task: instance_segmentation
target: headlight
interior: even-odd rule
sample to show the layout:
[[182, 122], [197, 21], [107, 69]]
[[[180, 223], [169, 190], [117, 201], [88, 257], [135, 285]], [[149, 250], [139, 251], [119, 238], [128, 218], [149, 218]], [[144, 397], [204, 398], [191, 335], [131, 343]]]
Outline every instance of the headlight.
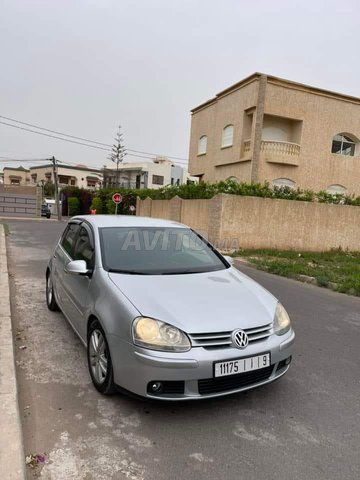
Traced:
[[189, 350], [191, 346], [189, 339], [182, 331], [175, 327], [155, 319], [144, 317], [139, 317], [133, 323], [133, 338], [135, 345], [136, 345], [156, 350], [164, 351], [181, 352]]
[[279, 336], [284, 334], [289, 331], [290, 327], [291, 327], [290, 323], [290, 319], [285, 309], [280, 302], [278, 302], [275, 313], [274, 318], [274, 333]]

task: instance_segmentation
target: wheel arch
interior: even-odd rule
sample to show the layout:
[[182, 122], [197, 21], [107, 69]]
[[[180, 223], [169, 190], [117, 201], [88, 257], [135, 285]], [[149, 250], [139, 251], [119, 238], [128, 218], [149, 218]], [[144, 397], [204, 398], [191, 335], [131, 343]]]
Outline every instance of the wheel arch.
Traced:
[[104, 327], [104, 325], [102, 321], [100, 320], [99, 316], [96, 315], [92, 313], [88, 316], [86, 330], [86, 338], [88, 335], [90, 325], [94, 320], [98, 321], [100, 325], [106, 336], [107, 336], [107, 331]]

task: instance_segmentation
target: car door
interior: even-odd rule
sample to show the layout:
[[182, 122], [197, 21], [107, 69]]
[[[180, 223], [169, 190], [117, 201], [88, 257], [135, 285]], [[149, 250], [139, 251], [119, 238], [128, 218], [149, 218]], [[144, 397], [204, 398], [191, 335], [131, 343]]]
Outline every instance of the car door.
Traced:
[[80, 229], [80, 222], [72, 222], [69, 223], [62, 236], [55, 250], [52, 261], [52, 277], [57, 299], [59, 306], [68, 319], [72, 322], [70, 305], [68, 297], [66, 293], [65, 283], [66, 281], [64, 269], [69, 261], [73, 260], [73, 252], [77, 236]]
[[[64, 273], [64, 288], [69, 304], [69, 309], [73, 326], [84, 340], [86, 339], [86, 313], [89, 308], [89, 289], [91, 281], [91, 273], [88, 275], [79, 275], [67, 273], [65, 268]], [[76, 238], [72, 256], [74, 260], [84, 260], [90, 273], [94, 270], [95, 262], [94, 242], [92, 232], [89, 226], [84, 222], [80, 227]]]

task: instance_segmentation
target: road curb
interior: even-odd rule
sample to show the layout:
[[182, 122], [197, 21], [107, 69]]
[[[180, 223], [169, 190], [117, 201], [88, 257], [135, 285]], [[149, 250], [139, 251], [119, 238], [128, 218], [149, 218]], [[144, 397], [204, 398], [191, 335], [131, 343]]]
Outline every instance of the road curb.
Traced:
[[22, 430], [18, 402], [18, 394], [16, 376], [10, 305], [10, 296], [6, 249], [5, 233], [2, 225], [0, 223], [0, 416], [1, 420], [0, 437], [0, 458], [1, 480], [25, 480], [25, 469], [24, 454]]

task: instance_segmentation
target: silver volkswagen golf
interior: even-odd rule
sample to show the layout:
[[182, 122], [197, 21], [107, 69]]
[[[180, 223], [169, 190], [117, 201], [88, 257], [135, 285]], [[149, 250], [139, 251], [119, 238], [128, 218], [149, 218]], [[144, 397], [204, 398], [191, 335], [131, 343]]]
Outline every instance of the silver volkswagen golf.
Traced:
[[204, 239], [187, 226], [170, 221], [132, 216], [110, 216], [94, 215], [74, 217], [70, 220], [51, 257], [46, 272], [46, 300], [50, 310], [61, 310], [86, 347], [90, 375], [96, 389], [103, 394], [111, 394], [118, 390], [125, 390], [140, 396], [165, 400], [181, 400], [200, 399], [231, 394], [269, 383], [285, 374], [289, 367], [295, 335], [284, 307], [265, 289], [232, 266], [231, 259], [223, 256]]

